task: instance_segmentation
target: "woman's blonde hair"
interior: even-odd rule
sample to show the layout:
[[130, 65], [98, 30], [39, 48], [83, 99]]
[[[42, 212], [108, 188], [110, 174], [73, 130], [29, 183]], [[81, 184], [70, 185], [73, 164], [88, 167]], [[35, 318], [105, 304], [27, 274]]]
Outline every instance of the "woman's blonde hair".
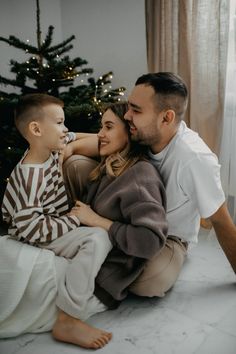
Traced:
[[107, 157], [103, 157], [97, 167], [91, 172], [89, 177], [90, 181], [95, 181], [104, 173], [112, 177], [116, 177], [120, 175], [128, 168], [134, 165], [137, 161], [145, 159], [146, 150], [147, 148], [136, 143], [130, 140], [130, 130], [128, 122], [123, 118], [128, 109], [128, 105], [127, 102], [120, 102], [111, 104], [104, 109], [104, 114], [108, 110], [110, 110], [124, 123], [127, 130], [127, 133], [129, 137], [129, 142], [125, 148], [121, 151], [113, 154]]

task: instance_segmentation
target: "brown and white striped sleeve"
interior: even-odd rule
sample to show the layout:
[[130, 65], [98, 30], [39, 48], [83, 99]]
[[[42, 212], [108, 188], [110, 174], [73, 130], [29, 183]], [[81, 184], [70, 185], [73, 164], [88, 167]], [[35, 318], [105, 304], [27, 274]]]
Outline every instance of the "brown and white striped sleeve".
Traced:
[[61, 236], [67, 232], [79, 226], [81, 221], [75, 216], [70, 216], [66, 215], [68, 208], [68, 202], [63, 180], [57, 167], [57, 163], [53, 163], [47, 169], [40, 167], [29, 167], [26, 165], [18, 164], [14, 170], [9, 180], [4, 197], [2, 208], [3, 219], [10, 224], [9, 233], [16, 237], [17, 239], [34, 244], [50, 242]]

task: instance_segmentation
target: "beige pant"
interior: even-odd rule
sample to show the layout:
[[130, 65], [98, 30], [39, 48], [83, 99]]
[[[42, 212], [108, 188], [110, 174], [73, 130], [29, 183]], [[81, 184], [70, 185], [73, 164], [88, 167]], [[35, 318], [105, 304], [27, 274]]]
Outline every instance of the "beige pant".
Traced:
[[58, 282], [58, 295], [56, 301], [58, 307], [71, 316], [84, 320], [88, 318], [93, 311], [91, 307], [100, 302], [93, 296], [94, 290], [96, 276], [112, 246], [107, 232], [101, 228], [95, 227], [78, 227], [52, 242], [46, 248], [53, 251], [58, 256], [65, 257], [68, 261], [64, 272], [61, 272]]
[[[173, 286], [177, 279], [182, 268], [187, 253], [187, 249], [185, 244], [181, 242], [178, 238], [173, 236], [174, 237], [169, 237], [164, 248], [154, 256], [151, 260], [147, 262], [144, 270], [137, 280], [129, 287], [131, 292], [140, 296], [147, 296], [152, 297], [154, 296], [163, 297], [168, 290]], [[73, 199], [79, 199], [81, 196], [89, 174], [97, 165], [96, 161], [81, 155], [73, 155], [64, 163], [64, 177], [70, 194]]]

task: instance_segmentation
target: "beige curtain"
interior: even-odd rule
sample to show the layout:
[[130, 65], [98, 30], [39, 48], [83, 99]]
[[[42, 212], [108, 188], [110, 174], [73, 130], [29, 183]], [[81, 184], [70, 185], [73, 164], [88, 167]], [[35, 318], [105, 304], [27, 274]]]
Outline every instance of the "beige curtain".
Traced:
[[224, 100], [227, 53], [227, 46], [229, 15], [229, 0], [145, 0], [148, 68], [150, 72], [167, 71], [171, 71], [180, 75], [185, 80], [190, 92], [189, 108], [186, 117], [187, 124], [200, 135], [213, 151], [218, 154], [219, 150], [222, 127], [222, 123]]

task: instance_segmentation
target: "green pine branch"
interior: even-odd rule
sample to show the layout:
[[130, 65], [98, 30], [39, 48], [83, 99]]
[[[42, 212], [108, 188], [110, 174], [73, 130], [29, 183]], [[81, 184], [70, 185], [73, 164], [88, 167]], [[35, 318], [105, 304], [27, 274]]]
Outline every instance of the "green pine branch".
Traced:
[[25, 50], [25, 51], [35, 55], [39, 54], [38, 48], [34, 46], [28, 44], [22, 41], [15, 37], [15, 36], [12, 35], [8, 37], [10, 38], [8, 39], [0, 36], [0, 41], [8, 43], [10, 46], [14, 46], [16, 48], [20, 49]]

